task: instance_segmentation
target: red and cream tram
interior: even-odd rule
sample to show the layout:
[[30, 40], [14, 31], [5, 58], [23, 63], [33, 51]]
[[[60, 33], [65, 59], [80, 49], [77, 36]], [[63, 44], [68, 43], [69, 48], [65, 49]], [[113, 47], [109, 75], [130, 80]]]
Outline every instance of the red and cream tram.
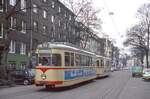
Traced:
[[97, 78], [96, 77], [96, 72], [95, 65], [96, 55], [93, 53], [67, 44], [63, 43], [53, 43], [47, 42], [49, 43], [44, 43], [39, 45], [36, 52], [38, 57], [38, 66], [36, 66], [36, 71], [35, 82], [36, 86], [46, 86], [46, 88], [52, 88], [69, 86], [83, 82]]
[[96, 56], [96, 72], [97, 78], [109, 76], [111, 67], [110, 63], [111, 61], [112, 60], [103, 56], [97, 55]]

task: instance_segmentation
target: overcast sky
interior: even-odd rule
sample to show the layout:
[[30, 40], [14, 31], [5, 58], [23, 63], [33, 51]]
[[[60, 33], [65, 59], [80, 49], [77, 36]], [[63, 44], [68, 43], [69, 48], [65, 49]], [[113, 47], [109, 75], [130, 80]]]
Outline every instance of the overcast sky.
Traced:
[[[150, 3], [150, 0], [93, 0], [94, 2], [95, 7], [99, 9], [101, 9], [101, 11], [99, 15], [100, 19], [101, 18], [103, 22], [102, 27], [102, 31], [109, 35], [111, 39], [112, 38], [115, 39], [117, 43], [117, 46], [122, 47], [123, 47], [122, 45], [123, 39], [126, 37], [124, 36], [127, 29], [134, 25], [137, 21], [136, 16], [136, 12], [138, 8], [139, 8], [141, 4], [148, 3]], [[113, 15], [109, 16], [109, 12], [113, 12], [115, 14]]]

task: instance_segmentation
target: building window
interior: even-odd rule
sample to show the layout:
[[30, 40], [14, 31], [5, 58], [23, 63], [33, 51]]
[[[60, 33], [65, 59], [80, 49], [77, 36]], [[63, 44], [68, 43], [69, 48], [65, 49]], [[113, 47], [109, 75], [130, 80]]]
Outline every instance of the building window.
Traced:
[[2, 23], [0, 25], [0, 38], [3, 38], [4, 27]]
[[[7, 3], [4, 2], [4, 8], [6, 13], [8, 11], [8, 5], [9, 5], [9, 2]], [[4, 0], [5, 1], [5, 0]]]
[[55, 8], [55, 3], [56, 2], [52, 1], [52, 8]]
[[66, 23], [64, 23], [64, 29], [66, 29]]
[[51, 22], [54, 23], [54, 16], [51, 16]]
[[17, 5], [16, 4], [16, 0], [9, 0], [9, 4], [13, 6]]
[[71, 26], [70, 25], [68, 26], [69, 30], [68, 28], [69, 32], [71, 32]]
[[4, 0], [0, 0], [0, 12], [3, 12]]
[[43, 34], [46, 34], [47, 30], [47, 27], [45, 26], [43, 26]]
[[33, 30], [36, 31], [38, 30], [38, 24], [35, 20], [33, 23]]
[[69, 14], [69, 20], [73, 19], [72, 18], [71, 14], [70, 16]]
[[60, 28], [61, 23], [60, 19], [58, 22], [60, 22], [58, 24]]
[[26, 24], [23, 20], [22, 23], [22, 28], [21, 32], [24, 33], [26, 33]]
[[33, 4], [33, 12], [36, 13], [38, 12], [37, 5], [35, 4]]
[[25, 62], [21, 62], [20, 67], [21, 70], [26, 69], [27, 63]]
[[47, 0], [43, 0], [43, 2], [47, 2]]
[[58, 11], [60, 14], [61, 12], [61, 8], [59, 6]]
[[73, 31], [72, 29], [74, 36], [76, 33], [75, 29], [74, 28]]
[[8, 70], [15, 70], [16, 68], [16, 62], [14, 61], [8, 61], [9, 65], [8, 63]]
[[26, 0], [21, 0], [21, 10], [25, 12], [27, 11], [26, 8]]
[[9, 46], [10, 50], [9, 53], [15, 53], [16, 42], [12, 40], [11, 39], [10, 48]]
[[25, 55], [26, 53], [26, 44], [22, 43], [21, 42], [20, 53], [20, 54]]
[[12, 17], [11, 18], [11, 24], [10, 25], [11, 29], [12, 29], [16, 28], [16, 18]]
[[43, 10], [43, 18], [47, 18], [47, 14], [46, 10]]
[[65, 11], [64, 16], [65, 17], [67, 17], [67, 13]]

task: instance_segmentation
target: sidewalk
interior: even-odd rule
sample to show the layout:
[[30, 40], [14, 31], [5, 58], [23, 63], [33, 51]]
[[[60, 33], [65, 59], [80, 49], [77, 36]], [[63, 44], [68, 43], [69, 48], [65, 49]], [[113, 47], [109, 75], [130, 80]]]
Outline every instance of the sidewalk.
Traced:
[[0, 89], [7, 88], [15, 87], [17, 85], [5, 85], [0, 82]]
[[2, 85], [0, 85], [0, 89], [6, 88], [10, 88], [10, 86]]

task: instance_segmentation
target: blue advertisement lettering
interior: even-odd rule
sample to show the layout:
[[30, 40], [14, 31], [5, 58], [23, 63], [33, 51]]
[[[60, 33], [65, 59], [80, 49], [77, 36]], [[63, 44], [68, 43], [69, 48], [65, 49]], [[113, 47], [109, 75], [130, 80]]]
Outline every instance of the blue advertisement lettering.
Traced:
[[81, 77], [91, 76], [96, 75], [96, 71], [92, 69], [88, 68], [89, 69], [85, 69], [71, 70], [65, 70], [64, 74], [64, 78], [65, 80], [69, 80]]

